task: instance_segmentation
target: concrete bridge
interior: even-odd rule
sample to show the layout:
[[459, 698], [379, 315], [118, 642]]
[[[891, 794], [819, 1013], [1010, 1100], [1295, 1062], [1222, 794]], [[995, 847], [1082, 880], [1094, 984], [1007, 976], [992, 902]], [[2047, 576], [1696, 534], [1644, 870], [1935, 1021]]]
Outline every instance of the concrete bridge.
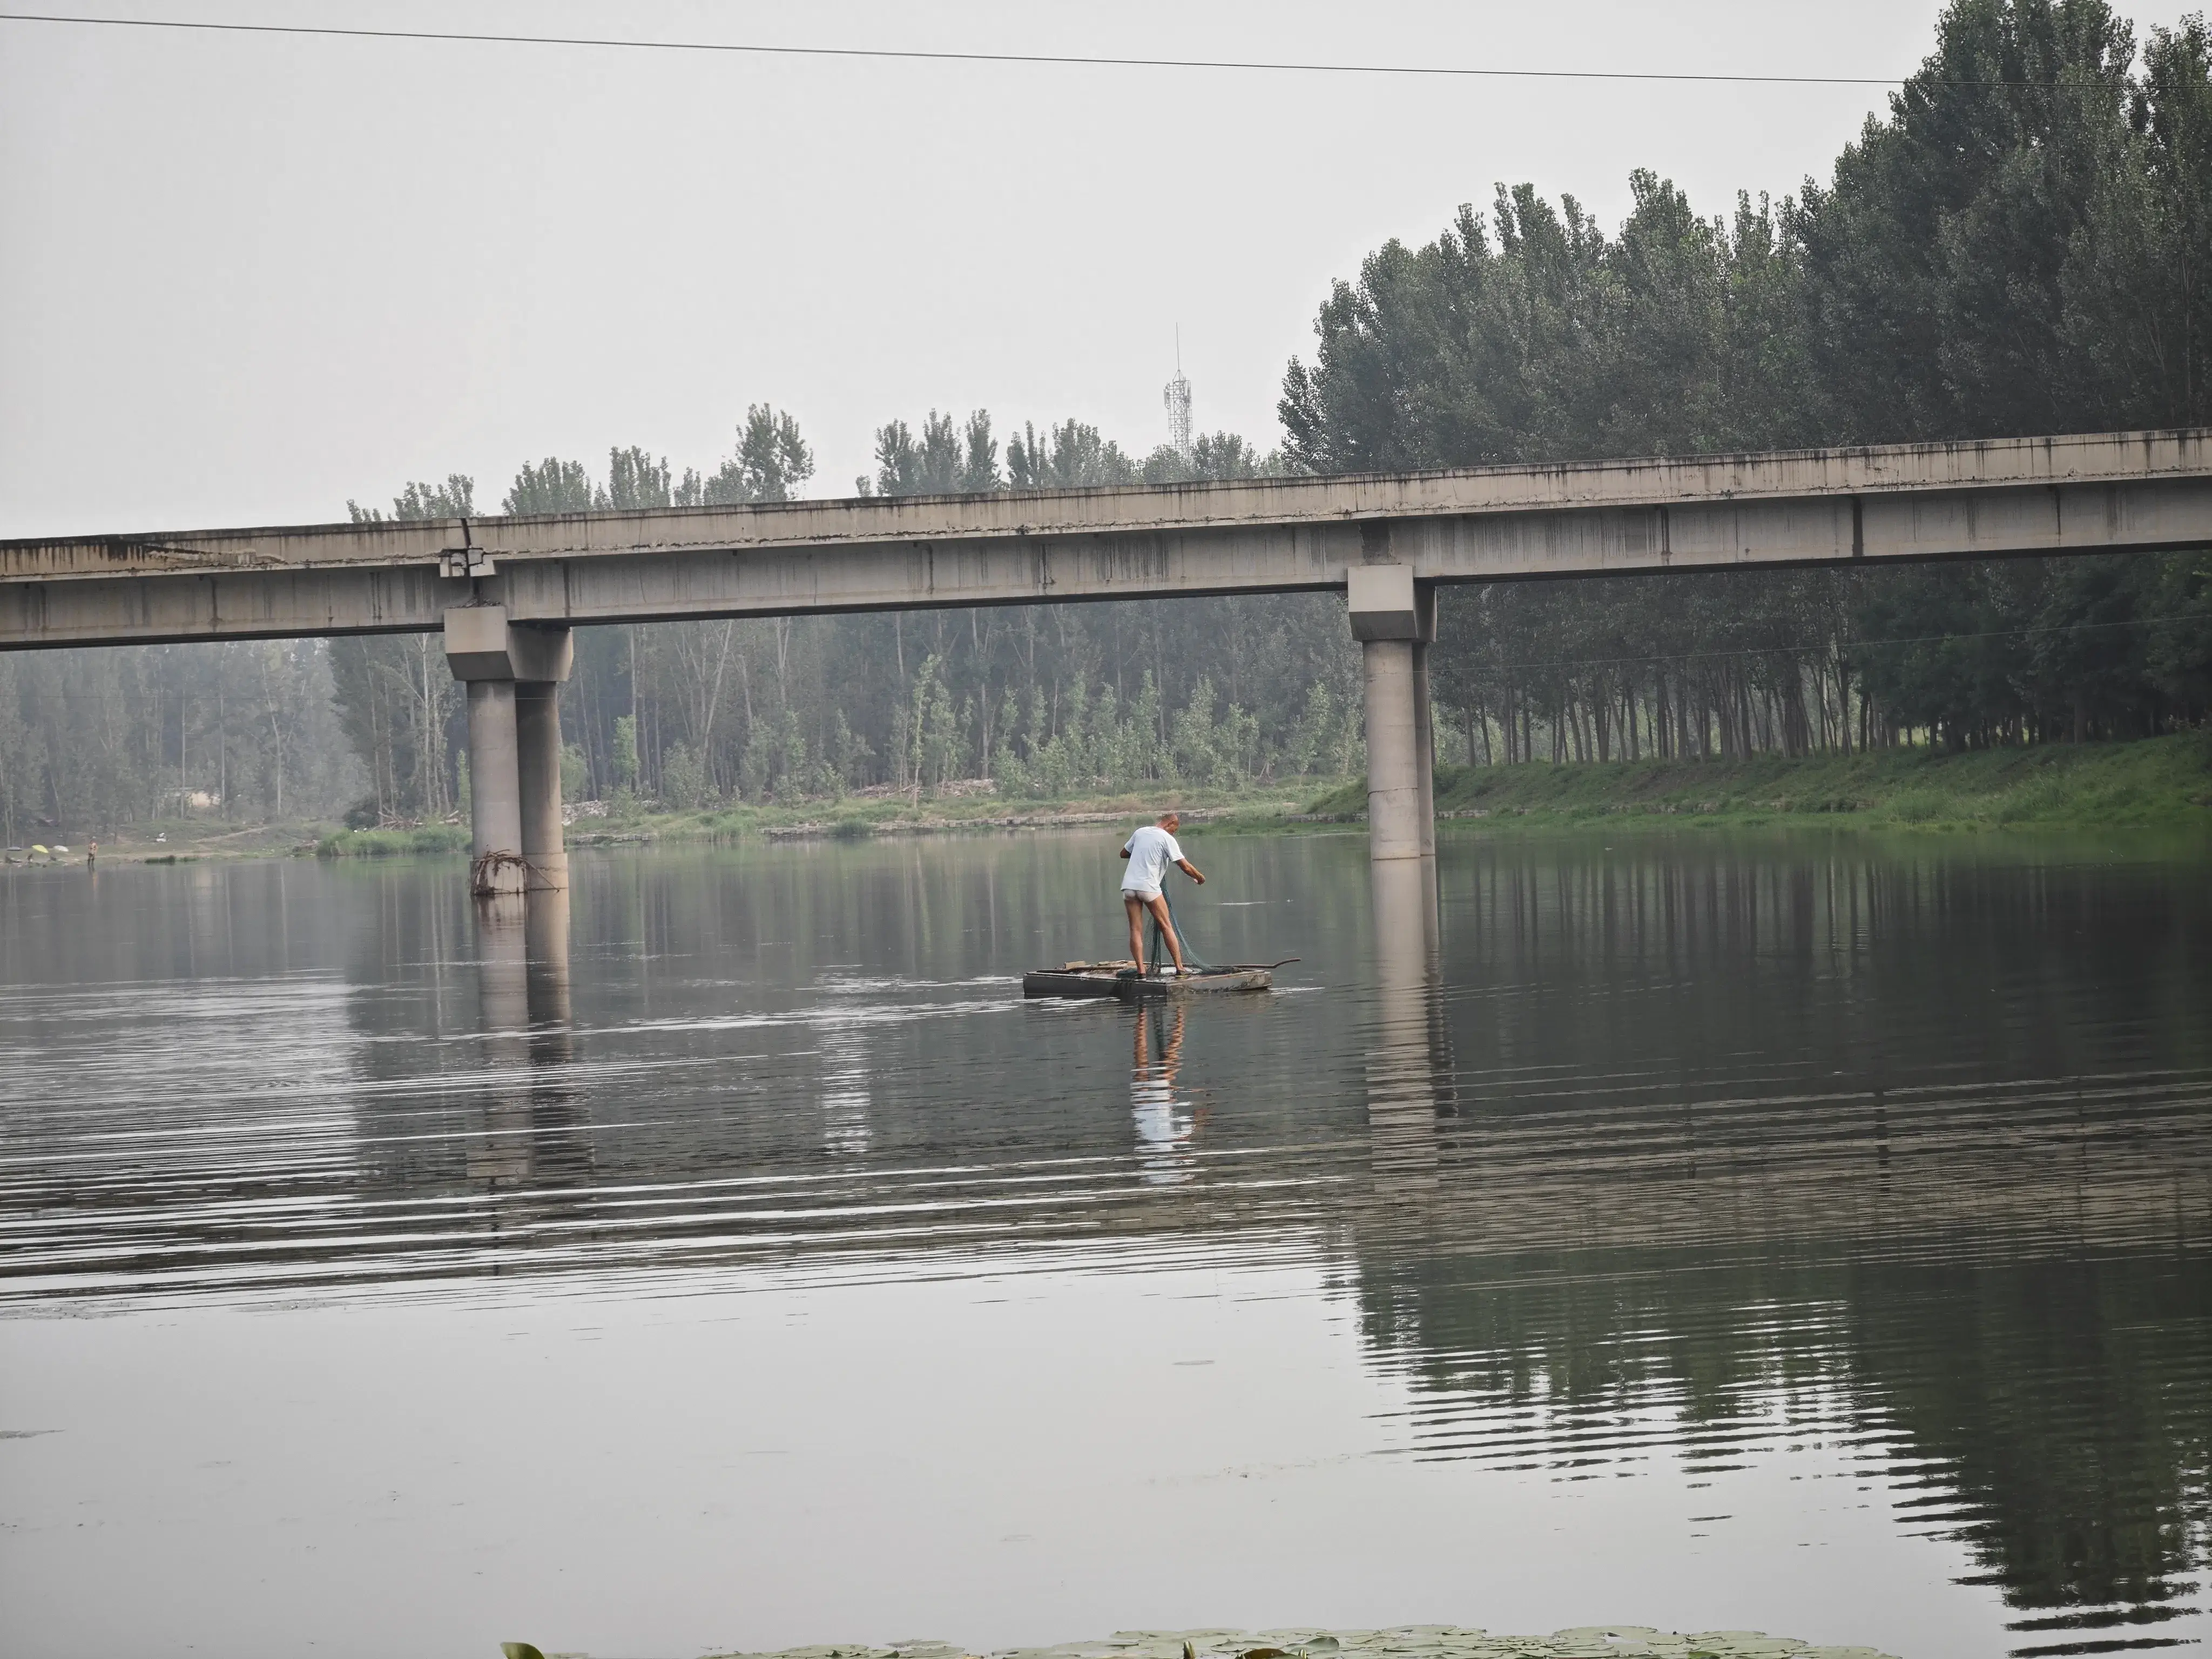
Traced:
[[2212, 429], [1051, 492], [812, 501], [611, 513], [0, 541], [0, 649], [440, 629], [467, 692], [477, 890], [564, 887], [556, 685], [568, 674], [572, 625], [1300, 590], [1343, 591], [1364, 658], [1371, 855], [1381, 862], [1433, 854], [1426, 659], [1437, 583], [2212, 546]]

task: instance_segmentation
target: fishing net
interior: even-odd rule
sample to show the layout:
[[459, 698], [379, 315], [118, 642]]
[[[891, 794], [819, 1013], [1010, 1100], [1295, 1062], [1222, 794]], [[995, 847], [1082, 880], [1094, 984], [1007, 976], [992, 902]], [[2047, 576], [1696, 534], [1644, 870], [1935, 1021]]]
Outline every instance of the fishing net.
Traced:
[[[1181, 945], [1186, 971], [1200, 974], [1221, 972], [1228, 970], [1203, 958], [1198, 952], [1182, 916], [1163, 887], [1172, 927]], [[1151, 976], [1158, 976], [1164, 967], [1172, 966], [1173, 957], [1156, 917], [1152, 917], [1149, 951], [1144, 971]]]

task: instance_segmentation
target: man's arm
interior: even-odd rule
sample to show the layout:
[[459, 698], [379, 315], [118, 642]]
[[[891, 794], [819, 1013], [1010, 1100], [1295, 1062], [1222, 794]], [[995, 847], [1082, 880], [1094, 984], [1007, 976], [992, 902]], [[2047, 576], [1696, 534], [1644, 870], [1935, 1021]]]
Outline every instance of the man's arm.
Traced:
[[1177, 859], [1176, 862], [1184, 873], [1199, 884], [1205, 884], [1206, 878], [1186, 859]]
[[1125, 860], [1128, 860], [1131, 855], [1128, 847], [1125, 846], [1120, 852], [1119, 856]]

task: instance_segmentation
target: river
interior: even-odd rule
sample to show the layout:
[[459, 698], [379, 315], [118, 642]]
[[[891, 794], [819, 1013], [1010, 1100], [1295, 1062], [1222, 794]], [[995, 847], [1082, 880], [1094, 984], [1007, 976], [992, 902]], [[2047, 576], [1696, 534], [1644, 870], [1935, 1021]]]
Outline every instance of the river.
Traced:
[[1542, 840], [1448, 835], [1433, 878], [1371, 878], [1359, 836], [1192, 837], [1209, 884], [1176, 892], [1197, 949], [1216, 961], [1296, 958], [1273, 994], [1153, 1008], [1022, 1000], [1022, 970], [1121, 949], [1115, 836], [1066, 833], [580, 854], [570, 900], [480, 927], [455, 863], [241, 862], [9, 872], [0, 885], [0, 1599], [10, 1654], [484, 1655], [520, 1637], [552, 1650], [656, 1655], [942, 1634], [977, 1650], [1145, 1627], [1444, 1623], [1539, 1632], [1614, 1619], [1684, 1630], [1754, 1628], [1946, 1659], [2194, 1644], [2212, 1628], [2212, 859], [2202, 847], [1685, 834]]

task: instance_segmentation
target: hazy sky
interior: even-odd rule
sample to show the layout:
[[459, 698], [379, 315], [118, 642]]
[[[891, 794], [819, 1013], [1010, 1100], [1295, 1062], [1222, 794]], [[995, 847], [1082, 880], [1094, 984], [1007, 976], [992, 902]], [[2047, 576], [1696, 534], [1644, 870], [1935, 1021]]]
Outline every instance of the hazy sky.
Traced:
[[[610, 445], [635, 443], [703, 470], [725, 455], [744, 405], [766, 399], [795, 410], [822, 463], [810, 494], [848, 493], [881, 421], [987, 405], [1000, 425], [1080, 416], [1139, 453], [1160, 441], [1177, 325], [1199, 424], [1274, 443], [1279, 382], [1330, 284], [1386, 238], [1430, 239], [1462, 201], [1486, 204], [1499, 179], [1577, 194], [1612, 227], [1639, 165], [1675, 179], [1703, 212], [1724, 212], [1737, 190], [1794, 191], [1881, 105], [1880, 89], [1443, 80], [1186, 70], [808, 60], [527, 46], [257, 38], [0, 21], [0, 536], [328, 520], [415, 478], [469, 471], [490, 508], [522, 460], [559, 453], [603, 469]], [[1706, 0], [1430, 4], [1402, 0], [1075, 5], [831, 0], [801, 7], [725, 0], [105, 1], [107, 14], [866, 46], [1515, 66], [1896, 76], [1915, 68], [1930, 44], [1936, 0]], [[2122, 4], [2142, 28], [2174, 21], [2189, 0]]]

